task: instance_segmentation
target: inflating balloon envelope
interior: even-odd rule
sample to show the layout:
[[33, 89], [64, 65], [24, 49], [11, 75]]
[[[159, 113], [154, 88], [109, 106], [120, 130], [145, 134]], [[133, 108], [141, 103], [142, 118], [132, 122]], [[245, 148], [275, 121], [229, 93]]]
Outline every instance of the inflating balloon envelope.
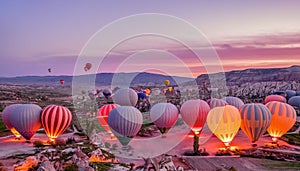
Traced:
[[13, 104], [11, 105], [10, 105], [6, 107], [5, 108], [2, 113], [2, 120], [5, 125], [7, 128], [8, 129], [15, 135], [16, 139], [20, 139], [21, 135], [20, 134], [13, 126], [10, 121], [10, 116], [13, 110], [14, 109], [20, 104]]
[[111, 134], [111, 138], [113, 138], [113, 135], [109, 127], [108, 122], [108, 118], [109, 114], [114, 108], [119, 107], [121, 106], [117, 104], [107, 104], [103, 106], [98, 109], [98, 116], [97, 118], [100, 125], [110, 134]]

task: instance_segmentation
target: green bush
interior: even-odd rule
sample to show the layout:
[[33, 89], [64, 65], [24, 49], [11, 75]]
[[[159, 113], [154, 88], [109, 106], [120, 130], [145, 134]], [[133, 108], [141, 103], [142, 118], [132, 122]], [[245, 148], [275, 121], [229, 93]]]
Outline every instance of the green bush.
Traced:
[[67, 166], [64, 168], [64, 171], [78, 171], [78, 166], [75, 165], [75, 164], [71, 164]]

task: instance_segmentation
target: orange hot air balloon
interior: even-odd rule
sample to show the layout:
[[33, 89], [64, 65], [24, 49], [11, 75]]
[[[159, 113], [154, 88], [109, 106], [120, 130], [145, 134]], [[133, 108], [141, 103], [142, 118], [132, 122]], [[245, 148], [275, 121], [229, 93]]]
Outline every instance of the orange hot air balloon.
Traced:
[[150, 89], [147, 88], [145, 91], [145, 93], [148, 97], [149, 96], [151, 92]]
[[227, 106], [217, 107], [213, 108], [208, 114], [207, 119], [207, 124], [210, 130], [228, 147], [230, 143], [233, 139], [237, 133], [241, 125], [241, 118], [239, 110], [235, 107], [230, 105], [225, 105]]
[[164, 80], [164, 82], [165, 86], [169, 86], [170, 82], [169, 80]]
[[263, 104], [259, 104], [251, 103], [252, 104], [247, 104], [243, 105], [240, 109], [242, 124], [241, 123], [241, 128], [245, 135], [250, 139], [252, 143], [255, 143], [260, 137], [260, 136], [264, 134], [271, 123], [272, 117], [270, 110], [264, 105]]
[[272, 101], [272, 102], [267, 103], [266, 105], [271, 112], [272, 116], [272, 120], [271, 124], [267, 130], [270, 135], [271, 135], [273, 142], [276, 142], [278, 138], [279, 138], [283, 135], [295, 124], [297, 115], [296, 116], [296, 112], [294, 108], [288, 104], [285, 103]]
[[70, 111], [70, 110], [65, 107], [56, 105], [47, 105], [43, 110], [41, 114], [41, 122], [46, 134], [52, 142], [68, 128], [71, 123], [72, 119], [72, 115]]
[[98, 118], [97, 116], [99, 124], [109, 133], [112, 134], [112, 133], [109, 127], [108, 122], [108, 116], [111, 110], [115, 108], [121, 106], [117, 104], [107, 104], [105, 105], [100, 108], [99, 107], [98, 114]]

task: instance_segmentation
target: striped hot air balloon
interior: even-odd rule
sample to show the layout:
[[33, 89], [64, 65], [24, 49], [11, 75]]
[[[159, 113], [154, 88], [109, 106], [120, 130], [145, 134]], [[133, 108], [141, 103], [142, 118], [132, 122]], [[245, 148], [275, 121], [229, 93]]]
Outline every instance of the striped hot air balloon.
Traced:
[[14, 109], [20, 104], [13, 104], [11, 105], [10, 105], [6, 107], [5, 108], [2, 113], [2, 120], [5, 125], [7, 128], [8, 129], [12, 132], [10, 133], [13, 133], [18, 140], [21, 136], [19, 132], [13, 127], [10, 121], [10, 118], [9, 118], [13, 110]]
[[229, 104], [225, 101], [221, 99], [212, 98], [209, 103], [211, 109], [213, 109], [215, 107], [219, 107], [224, 106]]
[[14, 108], [9, 116], [11, 124], [26, 140], [30, 140], [31, 138], [41, 126], [40, 116], [41, 114], [42, 109], [38, 105], [32, 104], [20, 104]]
[[68, 128], [72, 120], [72, 115], [70, 111], [70, 110], [65, 107], [57, 105], [47, 105], [43, 110], [41, 114], [41, 122], [46, 134], [52, 142]]
[[108, 132], [111, 133], [111, 131], [108, 124], [108, 116], [111, 110], [117, 107], [120, 107], [120, 105], [116, 104], [107, 104], [98, 109], [98, 118], [97, 116], [99, 124]]
[[133, 89], [129, 88], [123, 88], [125, 89], [121, 89], [117, 90], [113, 97], [113, 99], [114, 103], [118, 104], [122, 106], [135, 106], [138, 100], [138, 96], [136, 92]]
[[131, 106], [119, 106], [121, 107], [117, 107], [112, 110], [111, 111], [108, 116], [108, 124], [111, 130], [118, 139], [123, 146], [126, 146], [136, 134], [137, 134], [141, 127], [143, 122], [143, 117], [140, 111], [137, 109]]
[[199, 99], [194, 99], [196, 100], [189, 100], [183, 103], [181, 107], [180, 112], [184, 121], [192, 130], [195, 134], [199, 134], [202, 130], [203, 127], [206, 122], [207, 116], [210, 109], [209, 105], [204, 101]]
[[236, 97], [230, 96], [226, 97], [224, 97], [223, 100], [225, 101], [230, 105], [234, 106], [238, 109], [244, 105], [244, 102], [240, 99]]
[[207, 124], [210, 130], [228, 147], [230, 143], [233, 139], [237, 133], [241, 125], [241, 118], [239, 110], [235, 107], [230, 105], [225, 105], [227, 106], [217, 107], [213, 108], [208, 114], [207, 119]]
[[250, 139], [252, 143], [255, 143], [260, 137], [262, 135], [266, 132], [267, 129], [270, 125], [272, 120], [272, 116], [270, 111], [265, 105], [257, 103], [258, 104], [252, 103], [250, 104], [246, 104], [242, 106], [240, 110], [242, 123], [241, 124], [241, 128], [245, 135]]
[[286, 98], [280, 95], [270, 95], [266, 97], [265, 100], [265, 104], [269, 103], [267, 102], [276, 101], [286, 103]]
[[273, 142], [276, 142], [278, 138], [279, 138], [283, 135], [295, 124], [297, 115], [296, 116], [296, 112], [294, 108], [288, 104], [285, 103], [272, 101], [272, 102], [267, 103], [266, 105], [271, 112], [272, 116], [272, 120], [271, 124], [267, 130], [270, 135], [272, 138]]
[[175, 124], [178, 118], [178, 110], [176, 106], [170, 103], [156, 103], [150, 110], [150, 118], [152, 122], [156, 125], [162, 134], [163, 134], [167, 133], [170, 128]]

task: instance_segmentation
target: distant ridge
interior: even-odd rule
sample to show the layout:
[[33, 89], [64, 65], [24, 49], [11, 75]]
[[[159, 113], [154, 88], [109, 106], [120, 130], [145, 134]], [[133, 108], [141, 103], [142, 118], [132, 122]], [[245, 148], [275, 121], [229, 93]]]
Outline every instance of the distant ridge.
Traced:
[[[178, 84], [194, 80], [194, 78], [181, 77], [177, 76], [168, 76], [160, 74], [155, 74], [144, 72], [139, 73], [100, 73], [96, 74], [96, 80], [96, 86], [106, 86], [111, 85], [113, 78], [116, 85], [123, 85], [126, 81], [130, 80], [131, 86], [140, 85], [162, 85], [164, 80], [169, 79], [171, 85], [175, 85], [177, 81]], [[64, 85], [71, 86], [72, 84], [73, 76], [19, 76], [17, 77], [0, 77], [0, 84], [8, 84], [31, 85], [60, 85], [59, 80], [63, 79], [65, 81]], [[74, 76], [83, 82], [89, 78], [94, 77], [95, 75], [88, 75]]]
[[[235, 70], [227, 72], [225, 72], [226, 80], [227, 84], [241, 84], [246, 82], [251, 83], [260, 82], [281, 81], [300, 81], [300, 66], [298, 65], [293, 65], [293, 66], [282, 68], [251, 68], [243, 70]], [[196, 79], [198, 85], [199, 85], [203, 82], [209, 82], [208, 75], [209, 74], [201, 74], [203, 75], [199, 75]]]

